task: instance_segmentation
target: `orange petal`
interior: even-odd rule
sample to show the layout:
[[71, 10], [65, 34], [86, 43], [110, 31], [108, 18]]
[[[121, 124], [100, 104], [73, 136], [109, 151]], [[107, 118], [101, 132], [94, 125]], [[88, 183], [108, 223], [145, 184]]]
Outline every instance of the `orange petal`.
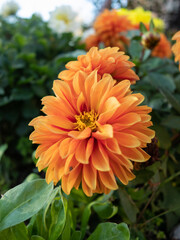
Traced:
[[119, 147], [118, 142], [116, 139], [117, 138], [112, 138], [110, 139], [106, 139], [104, 142], [105, 145], [108, 150], [112, 152], [117, 154], [121, 154], [121, 151]]
[[92, 132], [92, 136], [97, 139], [104, 140], [102, 139], [113, 138], [113, 130], [112, 126], [108, 124], [102, 125], [97, 122], [98, 127], [98, 131], [94, 132]]
[[138, 147], [142, 144], [141, 143], [134, 135], [123, 132], [115, 132], [115, 134], [114, 135], [117, 140], [119, 144], [120, 145], [125, 147], [132, 148]]
[[135, 136], [141, 141], [147, 143], [151, 143], [151, 137], [148, 136], [138, 131], [133, 130], [129, 129], [127, 130], [126, 131], [126, 132]]
[[71, 171], [78, 165], [79, 165], [79, 164], [76, 159], [75, 160], [74, 154], [70, 154], [72, 155], [69, 155], [67, 159], [65, 161], [64, 174], [66, 175]]
[[87, 143], [86, 140], [81, 140], [78, 146], [75, 151], [75, 156], [78, 162], [84, 164], [88, 164], [89, 162], [89, 158], [86, 158], [86, 147]]
[[92, 197], [92, 189], [89, 187], [88, 186], [85, 181], [83, 177], [82, 180], [82, 188], [85, 194], [90, 197], [91, 195]]
[[78, 177], [80, 174], [82, 167], [83, 166], [79, 165], [77, 166], [71, 171], [70, 172], [66, 183], [67, 185], [67, 194], [70, 194], [71, 189], [73, 188], [78, 178]]
[[150, 155], [149, 155], [142, 150], [139, 149], [141, 148], [127, 148], [121, 147], [122, 154], [133, 161], [138, 162], [143, 162], [147, 161], [150, 157]]
[[42, 153], [36, 165], [37, 166], [39, 171], [40, 171], [45, 168], [49, 165], [51, 161], [56, 161], [58, 157], [59, 158], [60, 158], [59, 153], [57, 155], [57, 150], [59, 146], [59, 142], [58, 142], [54, 144], [49, 147], [44, 153], [43, 155]]
[[90, 188], [90, 189], [95, 190], [96, 186], [97, 175], [97, 171], [92, 165], [92, 163], [84, 165], [83, 166], [83, 176], [86, 183]]
[[94, 146], [94, 149], [91, 156], [91, 160], [94, 167], [95, 168], [100, 171], [109, 171], [110, 169], [108, 156], [102, 153], [104, 153], [101, 148], [101, 152], [99, 148], [100, 146], [102, 147], [99, 143]]
[[110, 152], [111, 153], [108, 153], [110, 160], [111, 163], [112, 161], [118, 163], [116, 164], [122, 165], [129, 169], [133, 169], [133, 165], [131, 161], [126, 157], [124, 155], [120, 155], [114, 154]]
[[69, 145], [72, 140], [71, 138], [66, 138], [60, 143], [59, 150], [60, 155], [62, 158], [66, 158], [68, 154], [69, 149]]
[[116, 111], [117, 109], [120, 105], [120, 104], [116, 98], [115, 97], [111, 97], [107, 99], [103, 106], [101, 110], [98, 111], [102, 111], [97, 113], [101, 114], [99, 116], [98, 122], [101, 124], [105, 124], [112, 116]]
[[86, 158], [89, 162], [89, 159], [93, 151], [94, 145], [94, 138], [90, 138], [87, 143], [86, 150]]
[[128, 80], [124, 80], [120, 82], [112, 88], [110, 90], [108, 96], [113, 96], [117, 98], [118, 99], [120, 99], [125, 96], [125, 94], [129, 91], [130, 87], [130, 81]]
[[99, 172], [99, 174], [100, 178], [103, 183], [107, 188], [112, 189], [114, 190], [118, 188], [114, 175], [112, 171], [107, 171], [109, 172]]
[[65, 71], [61, 71], [58, 76], [58, 78], [64, 80], [68, 81], [72, 81], [75, 73], [74, 71], [64, 70]]
[[87, 127], [82, 131], [70, 131], [68, 134], [68, 136], [70, 136], [74, 138], [75, 139], [85, 139], [91, 136], [91, 132], [92, 132], [90, 128], [88, 127]]

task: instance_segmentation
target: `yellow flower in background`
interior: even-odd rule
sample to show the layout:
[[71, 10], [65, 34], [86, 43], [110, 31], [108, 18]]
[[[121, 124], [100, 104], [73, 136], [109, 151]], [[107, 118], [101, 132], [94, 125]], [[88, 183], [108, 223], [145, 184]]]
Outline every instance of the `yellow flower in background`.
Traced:
[[144, 25], [148, 28], [149, 28], [149, 24], [151, 20], [152, 19], [153, 19], [156, 30], [162, 31], [165, 27], [164, 21], [162, 19], [158, 18], [157, 19], [151, 11], [145, 11], [142, 7], [138, 7], [132, 10], [124, 9], [123, 8], [118, 10], [117, 9], [118, 15], [123, 16], [123, 15], [128, 16], [129, 19], [134, 26], [135, 29], [138, 29], [139, 27], [140, 22], [144, 23]]

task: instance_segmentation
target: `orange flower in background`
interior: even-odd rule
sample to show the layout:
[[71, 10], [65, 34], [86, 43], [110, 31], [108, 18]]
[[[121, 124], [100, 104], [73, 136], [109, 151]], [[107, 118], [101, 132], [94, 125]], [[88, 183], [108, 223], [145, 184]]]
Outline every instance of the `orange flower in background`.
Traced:
[[69, 86], [68, 82], [64, 82], [59, 80], [54, 81], [53, 88], [55, 96], [48, 96], [43, 98], [42, 102], [44, 106], [42, 110], [46, 115], [38, 117], [32, 120], [30, 125], [35, 127], [34, 132], [30, 135], [30, 139], [36, 144], [40, 144], [36, 151], [36, 158], [39, 158], [37, 164], [39, 171], [47, 167], [46, 180], [49, 184], [52, 180], [55, 184], [62, 179], [62, 189], [68, 195], [74, 186], [77, 190], [82, 183], [82, 189], [87, 196], [91, 196], [94, 193], [109, 193], [110, 190], [118, 188], [115, 177], [119, 178], [122, 183], [126, 184], [135, 177], [131, 171], [134, 167], [131, 161], [138, 162], [143, 162], [148, 160], [150, 156], [143, 150], [154, 136], [154, 131], [148, 128], [152, 123], [148, 114], [152, 109], [146, 106], [137, 106], [143, 101], [144, 97], [140, 94], [131, 94], [130, 87], [130, 81], [124, 80], [117, 84], [115, 80], [107, 73], [100, 80], [96, 70], [89, 75], [84, 72], [80, 71], [76, 74], [77, 84]]
[[86, 50], [88, 51], [91, 47], [98, 47], [100, 42], [101, 42], [100, 37], [98, 35], [94, 34], [90, 35], [85, 39]]
[[125, 51], [125, 46], [129, 45], [129, 39], [126, 37], [122, 35], [116, 34], [113, 38], [107, 39], [103, 42], [101, 39], [101, 37], [96, 34], [91, 34], [93, 35], [89, 35], [85, 40], [86, 49], [87, 51], [90, 50], [91, 47], [99, 47], [99, 44], [102, 43], [103, 43], [105, 47], [118, 47], [120, 51]]
[[180, 31], [179, 31], [173, 36], [172, 40], [176, 40], [176, 43], [172, 46], [172, 50], [175, 56], [175, 61], [178, 62], [179, 60], [179, 71], [180, 69]]
[[151, 54], [153, 55], [151, 56], [162, 58], [170, 58], [172, 53], [171, 52], [171, 45], [167, 38], [164, 34], [160, 34], [160, 40], [156, 46], [153, 50]]
[[108, 11], [110, 10], [105, 9], [96, 19], [94, 23], [94, 28], [96, 32], [101, 38], [102, 41], [105, 42], [109, 39], [113, 38], [114, 36], [114, 35], [134, 29], [130, 21], [127, 16], [119, 16], [116, 10]]
[[62, 71], [57, 77], [65, 81], [72, 82], [76, 82], [76, 74], [80, 71], [82, 71], [88, 74], [90, 74], [93, 70], [97, 70], [99, 77], [102, 77], [104, 73], [109, 73], [116, 80], [121, 81], [125, 79], [129, 80], [132, 84], [136, 82], [139, 78], [131, 68], [135, 65], [132, 62], [128, 61], [129, 57], [122, 52], [118, 52], [119, 48], [117, 47], [110, 48], [110, 47], [103, 49], [98, 50], [96, 47], [92, 47], [89, 52], [85, 55], [78, 56], [78, 60], [76, 61], [71, 61], [67, 64], [66, 65], [67, 70]]
[[114, 37], [110, 39], [107, 39], [104, 43], [105, 47], [118, 47], [120, 51], [125, 51], [125, 46], [128, 46], [129, 44], [130, 43], [128, 38], [122, 35], [117, 34], [115, 35], [114, 36]]

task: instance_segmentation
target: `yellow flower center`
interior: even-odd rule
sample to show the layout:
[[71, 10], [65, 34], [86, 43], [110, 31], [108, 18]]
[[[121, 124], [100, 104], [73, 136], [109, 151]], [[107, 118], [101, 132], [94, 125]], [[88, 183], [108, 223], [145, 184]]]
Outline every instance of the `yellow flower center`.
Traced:
[[69, 17], [64, 14], [58, 14], [56, 17], [57, 20], [59, 20], [63, 21], [67, 24], [69, 24], [70, 20], [67, 18]]
[[87, 127], [91, 128], [93, 132], [94, 131], [95, 131], [97, 127], [96, 123], [98, 116], [98, 114], [94, 112], [94, 110], [89, 111], [91, 112], [84, 112], [79, 114], [81, 115], [75, 115], [76, 123], [75, 122], [76, 126], [75, 129], [77, 129], [81, 131], [85, 129]]

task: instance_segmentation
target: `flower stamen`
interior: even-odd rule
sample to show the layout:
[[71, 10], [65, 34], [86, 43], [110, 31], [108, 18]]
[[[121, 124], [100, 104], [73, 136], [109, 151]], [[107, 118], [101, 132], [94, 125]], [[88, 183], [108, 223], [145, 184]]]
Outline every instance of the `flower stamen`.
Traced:
[[98, 116], [98, 114], [94, 112], [94, 110], [89, 111], [91, 112], [85, 112], [85, 111], [79, 115], [75, 115], [76, 123], [75, 122], [76, 126], [75, 129], [77, 129], [81, 131], [85, 129], [87, 127], [91, 128], [93, 130], [91, 131], [96, 131], [97, 127], [96, 123]]

